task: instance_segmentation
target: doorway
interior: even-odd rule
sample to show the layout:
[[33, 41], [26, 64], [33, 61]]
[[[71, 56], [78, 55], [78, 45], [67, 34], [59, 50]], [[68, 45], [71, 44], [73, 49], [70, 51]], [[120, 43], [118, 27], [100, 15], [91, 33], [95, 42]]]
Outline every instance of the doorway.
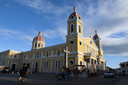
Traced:
[[15, 64], [12, 64], [12, 71], [16, 70], [15, 69]]
[[37, 72], [38, 68], [38, 62], [36, 62], [35, 72]]

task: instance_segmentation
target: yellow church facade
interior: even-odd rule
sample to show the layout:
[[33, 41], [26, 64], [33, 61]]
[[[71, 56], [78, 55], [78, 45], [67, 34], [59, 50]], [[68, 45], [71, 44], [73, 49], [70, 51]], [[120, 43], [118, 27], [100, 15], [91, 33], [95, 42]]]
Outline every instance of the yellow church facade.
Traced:
[[[76, 11], [76, 7], [74, 7], [74, 12], [71, 14], [70, 15], [67, 21], [67, 28], [66, 43], [64, 43], [52, 46], [46, 47], [45, 46], [45, 41], [43, 37], [40, 35], [42, 35], [41, 31], [37, 34], [39, 35], [35, 37], [32, 42], [32, 49], [28, 51], [24, 52], [18, 51], [8, 50], [1, 52], [0, 53], [0, 65], [3, 65], [9, 67], [13, 70], [20, 70], [25, 62], [30, 64], [30, 69], [31, 71], [40, 72], [59, 72], [64, 65], [64, 59], [65, 55], [64, 51], [68, 46], [68, 51], [70, 51], [70, 53], [68, 55], [68, 65], [71, 70], [75, 69], [76, 65], [84, 65], [87, 70], [89, 70], [89, 72], [96, 72], [105, 71], [106, 62], [103, 55], [102, 44], [101, 39], [98, 35], [96, 30], [95, 33], [95, 34], [92, 39], [90, 36], [89, 38], [85, 38], [83, 35], [83, 24], [82, 19], [78, 13]], [[77, 68], [80, 69], [81, 69], [81, 67]]]

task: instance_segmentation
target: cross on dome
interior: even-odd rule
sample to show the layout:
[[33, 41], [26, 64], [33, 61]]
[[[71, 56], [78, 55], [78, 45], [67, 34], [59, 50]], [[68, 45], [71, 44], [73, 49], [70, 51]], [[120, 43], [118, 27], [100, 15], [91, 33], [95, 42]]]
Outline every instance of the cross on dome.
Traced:
[[95, 34], [97, 34], [97, 30], [95, 30]]
[[41, 36], [42, 34], [41, 30], [40, 32], [39, 30], [38, 36]]
[[74, 12], [76, 12], [76, 7], [74, 7]]

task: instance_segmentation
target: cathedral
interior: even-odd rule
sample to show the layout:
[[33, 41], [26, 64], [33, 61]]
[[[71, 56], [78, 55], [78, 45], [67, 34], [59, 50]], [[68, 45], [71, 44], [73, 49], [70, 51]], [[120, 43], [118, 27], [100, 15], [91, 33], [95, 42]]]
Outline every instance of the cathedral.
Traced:
[[[85, 66], [86, 69], [90, 71], [88, 72], [96, 72], [105, 71], [106, 63], [105, 58], [104, 60], [102, 45], [101, 39], [98, 34], [96, 29], [93, 38], [89, 37], [90, 38], [85, 38], [83, 35], [83, 24], [81, 16], [76, 12], [76, 7], [74, 7], [73, 10], [74, 11], [73, 13], [69, 15], [67, 22], [67, 28], [66, 43], [64, 43], [52, 46], [46, 47], [45, 46], [45, 40], [42, 36], [42, 32], [40, 31], [39, 30], [38, 36], [34, 37], [32, 42], [32, 46], [31, 50], [24, 52], [18, 51], [8, 50], [1, 52], [0, 53], [0, 65], [5, 65], [3, 66], [9, 67], [13, 70], [20, 70], [25, 62], [30, 64], [30, 70], [34, 72], [51, 72], [53, 73], [60, 72], [62, 67], [64, 66], [64, 62], [65, 56], [64, 49], [65, 51], [67, 47], [69, 52], [68, 57], [68, 61], [66, 62], [69, 68], [70, 69], [74, 70], [76, 67], [77, 66]], [[78, 69], [82, 70], [82, 67], [78, 67]]]

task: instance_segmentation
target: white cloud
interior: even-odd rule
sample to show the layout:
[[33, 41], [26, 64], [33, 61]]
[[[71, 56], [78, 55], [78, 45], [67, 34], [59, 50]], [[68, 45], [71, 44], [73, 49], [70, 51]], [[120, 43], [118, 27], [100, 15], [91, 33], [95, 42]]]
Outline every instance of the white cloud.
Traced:
[[[52, 14], [51, 13], [59, 15], [60, 14], [68, 12], [66, 11], [72, 8], [68, 6], [64, 7], [66, 8], [60, 7], [59, 7], [53, 4], [48, 0], [17, 0], [19, 1], [15, 0], [17, 2], [21, 3], [23, 5], [33, 8], [38, 12], [48, 13]], [[64, 12], [64, 10], [65, 10], [65, 11]]]
[[[85, 37], [94, 35], [95, 29], [99, 30], [98, 31], [98, 35], [101, 37], [103, 43], [104, 53], [107, 54], [121, 54], [126, 55], [128, 50], [126, 47], [128, 47], [128, 43], [127, 45], [128, 39], [128, 17], [128, 1], [124, 0], [106, 0], [89, 1], [91, 0], [82, 1], [78, 2], [77, 0], [74, 2], [76, 6], [78, 14], [82, 17], [83, 22], [84, 34]], [[47, 38], [53, 38], [60, 37], [64, 39], [65, 36], [67, 32], [67, 25], [66, 20], [67, 22], [68, 17], [72, 11], [71, 11], [73, 7], [68, 5], [62, 6], [58, 6], [49, 1], [41, 0], [17, 0], [15, 1], [21, 3], [21, 4], [29, 7], [35, 9], [36, 12], [46, 14], [53, 14], [53, 16], [55, 20], [53, 23], [57, 26], [56, 27], [55, 29], [50, 29], [44, 30], [42, 34]], [[124, 32], [126, 35], [122, 37], [115, 36], [114, 38], [112, 37], [111, 36], [115, 34], [119, 34], [120, 32]], [[48, 18], [46, 15], [44, 16], [47, 18]]]
[[[87, 36], [94, 35], [94, 30], [96, 29], [98, 30], [98, 34], [101, 38], [103, 43], [104, 53], [107, 54], [115, 54], [128, 55], [127, 51], [128, 51], [127, 47], [128, 47], [128, 29], [128, 11], [128, 1], [118, 0], [114, 1], [105, 1], [101, 0], [96, 2], [99, 4], [89, 3], [88, 7], [87, 5], [81, 5], [81, 3], [78, 3], [77, 5], [79, 10], [80, 7], [80, 10], [84, 10], [85, 11], [81, 11], [77, 12], [82, 16], [82, 18], [84, 25], [83, 24], [84, 32], [84, 36]], [[110, 37], [115, 34], [120, 34], [118, 33], [122, 32], [126, 34], [125, 36], [121, 37], [120, 37], [117, 35]], [[120, 36], [122, 36], [121, 33]], [[83, 4], [85, 4], [84, 2]]]
[[[17, 2], [21, 3], [21, 4], [29, 7], [35, 9], [34, 11], [38, 13], [42, 13], [44, 14], [43, 16], [48, 20], [50, 19], [51, 22], [51, 17], [54, 18], [54, 25], [57, 27], [53, 27], [56, 29], [46, 29], [42, 31], [42, 36], [50, 39], [57, 38], [59, 38], [57, 37], [64, 39], [65, 41], [65, 37], [67, 33], [67, 25], [66, 27], [67, 23], [66, 24], [67, 19], [69, 18], [64, 16], [68, 16], [70, 15], [66, 13], [70, 11], [70, 9], [74, 9], [73, 8], [67, 5], [62, 6], [58, 6], [54, 4], [47, 0], [48, 1], [44, 0], [17, 0], [19, 1], [15, 0]], [[48, 14], [52, 14], [52, 16], [46, 15]]]
[[0, 27], [0, 35], [6, 38], [12, 38], [18, 40], [18, 39], [21, 40], [25, 42], [29, 42], [33, 40], [34, 35], [27, 35], [29, 34], [18, 30], [12, 30]]
[[42, 37], [43, 36], [47, 38], [51, 38], [50, 39], [58, 37], [57, 36], [57, 31], [56, 30], [46, 29], [48, 30], [44, 30], [42, 33]]
[[5, 29], [1, 27], [0, 28], [0, 35], [12, 38], [13, 37], [15, 37], [12, 35], [15, 35], [19, 33], [18, 31], [8, 30], [10, 29]]

